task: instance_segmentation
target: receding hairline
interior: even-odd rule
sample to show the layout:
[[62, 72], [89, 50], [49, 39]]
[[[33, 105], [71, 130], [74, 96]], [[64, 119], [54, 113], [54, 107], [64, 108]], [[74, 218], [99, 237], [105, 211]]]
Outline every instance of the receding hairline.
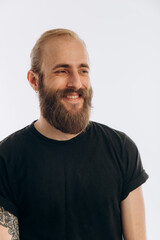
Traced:
[[67, 36], [69, 37], [70, 36], [72, 38], [77, 39], [83, 42], [84, 44], [84, 41], [80, 38], [78, 34], [71, 30], [67, 29], [59, 28], [60, 29], [55, 29], [49, 30], [43, 33], [38, 40], [40, 42], [42, 42], [53, 37], [57, 37], [59, 38]]
[[43, 33], [36, 42], [31, 52], [31, 57], [33, 52], [36, 48], [42, 49], [40, 48], [44, 46], [42, 45], [48, 42], [47, 41], [51, 40], [49, 39], [65, 39], [69, 38], [73, 39], [78, 40], [86, 47], [86, 45], [84, 41], [80, 38], [78, 34], [72, 31], [73, 30], [58, 28], [60, 29], [55, 29], [49, 30]]
[[36, 72], [39, 72], [41, 67], [42, 59], [42, 54], [44, 45], [46, 45], [49, 40], [53, 39], [62, 39], [66, 40], [70, 38], [71, 39], [76, 40], [82, 43], [86, 50], [87, 51], [85, 42], [80, 38], [78, 34], [71, 30], [67, 29], [60, 28], [58, 29], [52, 29], [47, 31], [42, 34], [36, 42], [32, 50], [30, 55], [31, 59], [31, 69]]
[[42, 41], [40, 45], [40, 49], [43, 53], [43, 50], [47, 44], [53, 41], [54, 44], [54, 41], [56, 45], [56, 42], [63, 41], [67, 41], [65, 42], [70, 41], [76, 41], [80, 43], [81, 45], [82, 43], [82, 45], [86, 50], [86, 46], [84, 42], [84, 41], [77, 37], [78, 38], [75, 38], [69, 35], [62, 35], [58, 36], [51, 36], [43, 41]]

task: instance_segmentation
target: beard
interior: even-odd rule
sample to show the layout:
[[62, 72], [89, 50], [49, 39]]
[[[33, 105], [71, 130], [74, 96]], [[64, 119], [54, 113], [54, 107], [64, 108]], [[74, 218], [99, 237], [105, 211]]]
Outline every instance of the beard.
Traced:
[[[85, 130], [89, 122], [92, 96], [93, 92], [91, 86], [89, 90], [81, 88], [79, 90], [69, 89], [69, 88], [61, 90], [58, 90], [54, 92], [48, 89], [46, 89], [43, 85], [43, 78], [41, 75], [41, 78], [39, 82], [39, 96], [40, 108], [42, 116], [46, 119], [49, 124], [59, 130], [65, 133], [72, 134], [77, 134]], [[70, 109], [69, 111], [62, 102], [62, 99], [67, 96], [67, 94], [75, 92], [85, 101], [83, 101], [83, 105], [79, 110], [76, 105], [77, 104], [73, 104]]]

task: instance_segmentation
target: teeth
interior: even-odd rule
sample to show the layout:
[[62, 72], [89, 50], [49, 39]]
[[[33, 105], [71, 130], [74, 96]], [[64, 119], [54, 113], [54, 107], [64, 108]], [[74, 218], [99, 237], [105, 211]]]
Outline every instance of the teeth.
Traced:
[[78, 98], [78, 96], [67, 96], [67, 98], [74, 99]]

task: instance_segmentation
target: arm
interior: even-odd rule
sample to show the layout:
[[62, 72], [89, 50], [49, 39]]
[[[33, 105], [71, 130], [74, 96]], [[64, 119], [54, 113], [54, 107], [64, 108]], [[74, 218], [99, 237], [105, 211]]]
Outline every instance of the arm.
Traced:
[[131, 192], [130, 193], [127, 198], [122, 201], [121, 203], [122, 223], [124, 239], [127, 240], [146, 240], [145, 223], [145, 217], [144, 204], [142, 191], [141, 187], [138, 187], [138, 188]]
[[5, 211], [3, 207], [0, 207], [0, 240], [19, 240], [19, 232], [18, 221], [17, 217], [16, 217], [10, 213], [6, 211]]

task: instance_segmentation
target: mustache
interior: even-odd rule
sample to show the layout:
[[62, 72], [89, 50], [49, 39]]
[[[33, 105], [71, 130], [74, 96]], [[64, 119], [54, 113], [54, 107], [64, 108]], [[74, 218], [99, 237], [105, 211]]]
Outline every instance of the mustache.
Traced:
[[62, 98], [67, 97], [67, 95], [72, 93], [76, 93], [81, 97], [84, 99], [84, 106], [85, 108], [88, 104], [89, 107], [92, 107], [92, 103], [91, 102], [93, 94], [93, 91], [91, 86], [89, 89], [81, 88], [77, 90], [73, 88], [57, 89], [56, 91], [52, 91], [49, 89], [45, 90], [45, 88], [39, 88], [39, 96], [40, 106], [44, 105], [45, 102], [45, 107], [52, 108], [56, 108], [57, 105], [58, 107]]
[[68, 89], [58, 90], [56, 91], [56, 95], [59, 95], [57, 96], [61, 98], [65, 97], [70, 93], [77, 93], [80, 97], [87, 98], [89, 95], [90, 90], [85, 89], [81, 88], [77, 90], [73, 89]]

